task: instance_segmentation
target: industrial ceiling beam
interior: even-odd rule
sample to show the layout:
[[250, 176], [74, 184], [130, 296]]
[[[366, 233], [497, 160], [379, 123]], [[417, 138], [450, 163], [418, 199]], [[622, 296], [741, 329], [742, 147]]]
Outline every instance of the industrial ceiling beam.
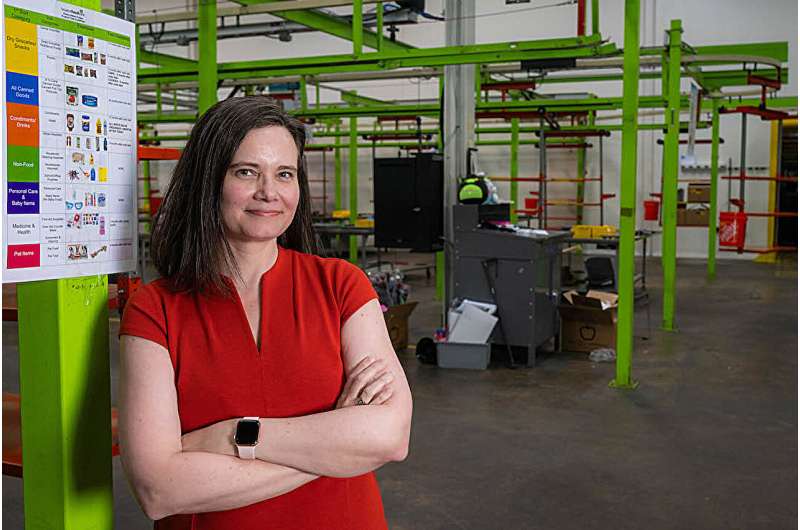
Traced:
[[[220, 64], [217, 71], [221, 79], [237, 79], [261, 76], [266, 77], [293, 75], [312, 75], [344, 72], [386, 70], [403, 68], [424, 67], [464, 64], [479, 64], [596, 56], [617, 53], [617, 48], [612, 44], [604, 44], [599, 37], [588, 36], [503, 43], [481, 44], [405, 50], [401, 52], [393, 51], [366, 53], [358, 57], [346, 54], [286, 59], [229, 62]], [[138, 72], [138, 79], [143, 82], [154, 82], [169, 83], [194, 80], [198, 74], [195, 67], [166, 67], [162, 68], [141, 68]]]
[[199, 63], [195, 60], [157, 52], [150, 51], [140, 48], [138, 51], [138, 58], [141, 63], [153, 64], [163, 66], [197, 68]]
[[[231, 17], [264, 14], [272, 14], [280, 11], [303, 10], [352, 5], [354, 0], [287, 0], [267, 3], [252, 3], [238, 7], [221, 8], [217, 9], [217, 17]], [[154, 13], [150, 15], [136, 15], [136, 22], [139, 26], [143, 24], [164, 23], [187, 21], [194, 21], [196, 17], [196, 11], [184, 11], [172, 13]], [[375, 3], [379, 0], [363, 0], [364, 5]]]
[[[347, 40], [352, 40], [353, 36], [351, 24], [346, 20], [315, 10], [282, 10], [270, 12], [270, 14], [308, 27]], [[414, 49], [414, 47], [404, 43], [396, 41], [384, 40], [382, 45], [384, 51], [400, 51]], [[363, 44], [374, 49], [378, 49], [378, 41], [377, 34], [371, 31], [363, 30]], [[247, 6], [257, 4], [270, 4], [275, 0], [235, 0], [241, 4]]]

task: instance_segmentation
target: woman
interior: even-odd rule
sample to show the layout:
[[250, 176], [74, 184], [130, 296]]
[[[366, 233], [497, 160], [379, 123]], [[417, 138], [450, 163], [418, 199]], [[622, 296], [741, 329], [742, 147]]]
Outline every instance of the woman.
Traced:
[[363, 272], [344, 260], [317, 258], [310, 218], [310, 200], [303, 153], [305, 138], [303, 125], [287, 115], [267, 97], [231, 98], [212, 107], [198, 121], [176, 167], [153, 230], [151, 253], [162, 278], [140, 289], [128, 303], [121, 326], [120, 441], [123, 466], [138, 501], [158, 529], [386, 529], [379, 490], [372, 471], [388, 462], [406, 458], [413, 402], [404, 373], [391, 346], [375, 292]]

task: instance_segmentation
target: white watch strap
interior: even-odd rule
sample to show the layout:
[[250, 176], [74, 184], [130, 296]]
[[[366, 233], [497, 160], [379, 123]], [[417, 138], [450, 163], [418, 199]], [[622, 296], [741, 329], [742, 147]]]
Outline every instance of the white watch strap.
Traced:
[[[237, 449], [238, 455], [240, 459], [255, 460], [255, 445], [251, 446], [244, 446], [236, 445]], [[243, 420], [253, 420], [257, 421], [261, 418], [257, 417], [244, 417]]]

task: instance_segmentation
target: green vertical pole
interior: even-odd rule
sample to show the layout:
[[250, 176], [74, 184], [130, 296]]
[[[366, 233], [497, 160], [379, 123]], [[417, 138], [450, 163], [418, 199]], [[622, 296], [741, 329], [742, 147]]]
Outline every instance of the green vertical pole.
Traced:
[[620, 186], [620, 205], [619, 224], [620, 238], [618, 250], [618, 313], [616, 348], [616, 376], [610, 386], [617, 388], [634, 388], [638, 385], [631, 377], [631, 362], [633, 349], [635, 248], [637, 155], [638, 127], [639, 75], [639, 36], [640, 4], [639, 0], [626, 0], [625, 5], [622, 142]]
[[319, 82], [316, 78], [314, 81], [315, 87], [315, 105], [317, 109], [319, 109], [321, 105], [320, 96], [320, 87]]
[[[516, 224], [518, 216], [516, 210], [519, 206], [518, 192], [519, 184], [517, 180], [519, 173], [518, 169], [519, 133], [519, 118], [515, 117], [511, 119], [511, 134], [510, 157], [510, 178], [512, 179], [510, 183], [510, 192], [511, 208], [510, 221]], [[515, 96], [513, 99], [516, 100]]]
[[[24, 513], [27, 528], [43, 528], [61, 530], [80, 528], [113, 528], [113, 496], [112, 483], [110, 369], [108, 323], [108, 279], [106, 275], [20, 283], [17, 287], [18, 309], [19, 364]], [[100, 0], [84, 0], [81, 5], [88, 9], [101, 10]]]
[[[582, 224], [583, 220], [583, 214], [584, 210], [583, 203], [585, 196], [585, 182], [581, 180], [582, 181], [577, 182], [576, 201], [578, 204], [576, 208], [576, 224]], [[586, 177], [585, 165], [586, 149], [584, 146], [577, 149], [577, 179], [585, 179]]]
[[[445, 263], [445, 250], [437, 251], [435, 256], [436, 264], [435, 278], [436, 282], [436, 300], [440, 302], [444, 300], [445, 284], [445, 274], [446, 270]], [[444, 124], [440, 121], [438, 125], [437, 138], [437, 149], [439, 153], [443, 153], [444, 147], [443, 132]], [[444, 97], [444, 76], [440, 75], [438, 83], [439, 93], [439, 102], [443, 105]]]
[[21, 412], [24, 510], [27, 528], [67, 529], [90, 528], [113, 528], [113, 516], [111, 410], [108, 311], [108, 279], [106, 275], [22, 283], [17, 285], [19, 330], [20, 407]]
[[672, 20], [669, 32], [668, 93], [668, 101], [667, 134], [663, 145], [664, 167], [662, 204], [663, 208], [662, 262], [663, 268], [663, 316], [662, 326], [664, 330], [674, 331], [676, 258], [678, 168], [679, 152], [678, 138], [680, 122], [680, 72], [681, 50], [681, 20]]
[[717, 218], [718, 172], [719, 140], [719, 100], [715, 97], [712, 101], [712, 122], [711, 165], [711, 177], [709, 215], [708, 248], [707, 276], [709, 280], [714, 280], [716, 276], [717, 225]]
[[353, 55], [357, 57], [361, 55], [363, 44], [363, 14], [362, 10], [363, 4], [363, 0], [353, 0], [352, 31]]
[[599, 35], [600, 31], [599, 26], [599, 0], [592, 0], [592, 35]]
[[161, 84], [157, 82], [156, 87], [156, 113], [159, 117], [160, 116], [162, 112], [162, 93]]
[[[348, 166], [349, 172], [349, 197], [350, 223], [354, 225], [358, 217], [358, 130], [358, 122], [356, 117], [351, 117], [349, 121], [350, 144], [349, 151], [349, 162]], [[355, 264], [358, 262], [358, 236], [352, 234], [349, 238], [349, 261]]]
[[377, 47], [377, 52], [383, 52], [383, 2], [376, 2], [376, 25]]
[[342, 171], [341, 148], [340, 146], [341, 142], [339, 133], [340, 131], [340, 124], [337, 120], [335, 127], [336, 132], [334, 154], [334, 175], [335, 179], [334, 186], [335, 199], [334, 208], [336, 210], [342, 210]]
[[199, 84], [198, 107], [199, 115], [203, 113], [217, 102], [217, 18], [216, 13], [217, 7], [216, 0], [200, 0], [198, 7], [198, 27], [199, 71], [198, 76]]
[[299, 87], [300, 95], [299, 93], [300, 99], [301, 108], [304, 112], [308, 110], [307, 82], [307, 81], [304, 75], [300, 77], [300, 89]]

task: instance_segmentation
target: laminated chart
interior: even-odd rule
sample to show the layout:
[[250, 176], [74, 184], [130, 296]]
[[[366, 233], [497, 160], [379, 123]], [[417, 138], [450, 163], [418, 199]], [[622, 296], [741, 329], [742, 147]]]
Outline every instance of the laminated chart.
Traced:
[[8, 0], [4, 6], [5, 54], [4, 142], [7, 160], [3, 172], [4, 235], [3, 254], [3, 282], [15, 282], [103, 274], [135, 270], [137, 246], [136, 68], [134, 24], [111, 16], [69, 4], [45, 0]]

